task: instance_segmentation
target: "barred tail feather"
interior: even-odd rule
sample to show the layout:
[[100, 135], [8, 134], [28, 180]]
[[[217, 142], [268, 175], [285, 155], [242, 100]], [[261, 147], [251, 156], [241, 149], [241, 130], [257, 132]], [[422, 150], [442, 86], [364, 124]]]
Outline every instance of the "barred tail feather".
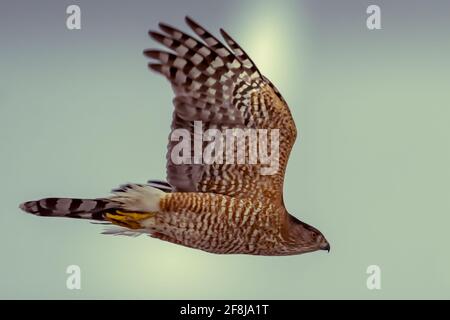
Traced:
[[46, 198], [35, 201], [29, 201], [21, 204], [20, 207], [23, 211], [39, 216], [46, 216], [63, 217], [98, 220], [104, 220], [104, 211], [113, 208], [117, 205], [113, 203], [108, 199], [86, 199], [64, 198]]
[[166, 182], [155, 182], [158, 188], [149, 185], [141, 184], [131, 184], [123, 185], [113, 191], [113, 196], [107, 198], [87, 199], [61, 198], [47, 198], [35, 201], [29, 201], [21, 204], [20, 208], [26, 212], [39, 216], [64, 217], [94, 220], [104, 220], [114, 224], [133, 229], [138, 229], [142, 227], [141, 222], [147, 220], [145, 227], [149, 227], [150, 219], [154, 214], [160, 210], [160, 200], [166, 193], [169, 186]]

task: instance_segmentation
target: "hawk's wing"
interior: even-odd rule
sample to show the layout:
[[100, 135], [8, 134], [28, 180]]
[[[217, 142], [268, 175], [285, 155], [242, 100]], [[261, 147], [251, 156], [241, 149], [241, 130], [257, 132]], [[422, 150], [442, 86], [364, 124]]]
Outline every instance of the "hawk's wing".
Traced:
[[[261, 169], [268, 166], [259, 162], [255, 164], [225, 164], [207, 164], [195, 162], [194, 155], [190, 156], [190, 164], [175, 164], [170, 155], [179, 141], [169, 141], [167, 157], [167, 179], [177, 192], [209, 192], [241, 197], [256, 198], [269, 198], [281, 201], [284, 172], [290, 152], [296, 136], [296, 128], [286, 103], [273, 85], [261, 74], [248, 56], [240, 47], [224, 30], [220, 31], [231, 50], [190, 18], [186, 16], [186, 22], [203, 41], [198, 40], [179, 30], [165, 24], [159, 25], [163, 33], [150, 31], [151, 37], [172, 51], [148, 50], [144, 52], [147, 56], [158, 61], [148, 64], [151, 69], [164, 75], [171, 82], [175, 95], [173, 102], [175, 107], [172, 124], [172, 132], [176, 129], [187, 129], [193, 142], [194, 138], [194, 121], [201, 121], [203, 133], [208, 129], [219, 129], [222, 133], [226, 128], [279, 129], [279, 155], [276, 159], [275, 170], [270, 174], [263, 174]], [[268, 148], [276, 137], [268, 134]]]

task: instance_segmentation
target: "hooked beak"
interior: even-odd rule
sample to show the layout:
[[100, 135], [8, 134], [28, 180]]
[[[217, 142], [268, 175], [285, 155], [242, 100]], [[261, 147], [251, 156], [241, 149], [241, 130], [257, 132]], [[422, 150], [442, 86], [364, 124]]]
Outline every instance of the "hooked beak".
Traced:
[[328, 250], [326, 251], [330, 252], [330, 244], [328, 243], [320, 248], [323, 250]]
[[329, 252], [330, 252], [330, 245], [326, 239], [324, 238], [323, 237], [320, 247], [321, 250], [325, 250]]

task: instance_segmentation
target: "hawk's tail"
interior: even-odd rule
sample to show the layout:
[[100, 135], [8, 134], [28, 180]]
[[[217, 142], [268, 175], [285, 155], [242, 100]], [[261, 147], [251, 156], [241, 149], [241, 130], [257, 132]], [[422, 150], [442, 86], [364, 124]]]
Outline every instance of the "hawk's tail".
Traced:
[[63, 217], [94, 220], [106, 220], [115, 224], [135, 229], [140, 227], [139, 221], [149, 218], [156, 212], [160, 211], [159, 201], [166, 193], [149, 185], [129, 184], [113, 190], [114, 195], [108, 198], [86, 199], [62, 198], [47, 198], [35, 201], [29, 201], [21, 204], [20, 208], [29, 213], [39, 216]]
[[66, 198], [47, 198], [34, 201], [29, 201], [21, 204], [20, 208], [26, 212], [40, 216], [45, 216], [64, 217], [97, 220], [105, 220], [105, 212], [117, 206], [117, 204], [108, 199], [88, 199]]

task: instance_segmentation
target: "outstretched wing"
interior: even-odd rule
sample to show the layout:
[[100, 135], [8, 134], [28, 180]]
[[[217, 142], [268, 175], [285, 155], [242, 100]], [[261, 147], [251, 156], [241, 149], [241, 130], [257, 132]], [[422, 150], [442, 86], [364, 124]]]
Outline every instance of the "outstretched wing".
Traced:
[[[224, 30], [220, 30], [229, 48], [193, 20], [186, 16], [186, 22], [203, 41], [197, 39], [177, 29], [165, 24], [159, 24], [161, 32], [149, 31], [150, 36], [171, 51], [147, 50], [143, 53], [156, 61], [149, 63], [151, 69], [165, 76], [171, 83], [175, 96], [173, 103], [175, 107], [171, 130], [184, 129], [190, 134], [192, 150], [196, 150], [194, 145], [195, 123], [200, 120], [203, 132], [209, 129], [217, 129], [224, 133], [226, 129], [266, 129], [268, 134], [267, 144], [269, 148], [276, 142], [276, 137], [269, 134], [270, 130], [278, 129], [279, 145], [277, 157], [269, 153], [275, 161], [272, 165], [272, 172], [264, 172], [264, 168], [270, 165], [258, 159], [256, 163], [248, 163], [250, 148], [247, 144], [246, 163], [229, 163], [228, 158], [223, 159], [223, 163], [206, 164], [192, 155], [188, 156], [189, 160], [177, 165], [170, 156], [179, 142], [169, 140], [167, 158], [167, 179], [174, 190], [182, 192], [213, 192], [237, 197], [258, 198], [269, 198], [275, 201], [282, 201], [283, 178], [289, 154], [296, 137], [296, 128], [287, 105], [279, 93], [269, 80], [262, 76], [256, 66], [244, 51]], [[230, 150], [237, 152], [237, 144]], [[226, 146], [224, 153], [231, 152]], [[202, 148], [208, 143], [203, 141]]]

